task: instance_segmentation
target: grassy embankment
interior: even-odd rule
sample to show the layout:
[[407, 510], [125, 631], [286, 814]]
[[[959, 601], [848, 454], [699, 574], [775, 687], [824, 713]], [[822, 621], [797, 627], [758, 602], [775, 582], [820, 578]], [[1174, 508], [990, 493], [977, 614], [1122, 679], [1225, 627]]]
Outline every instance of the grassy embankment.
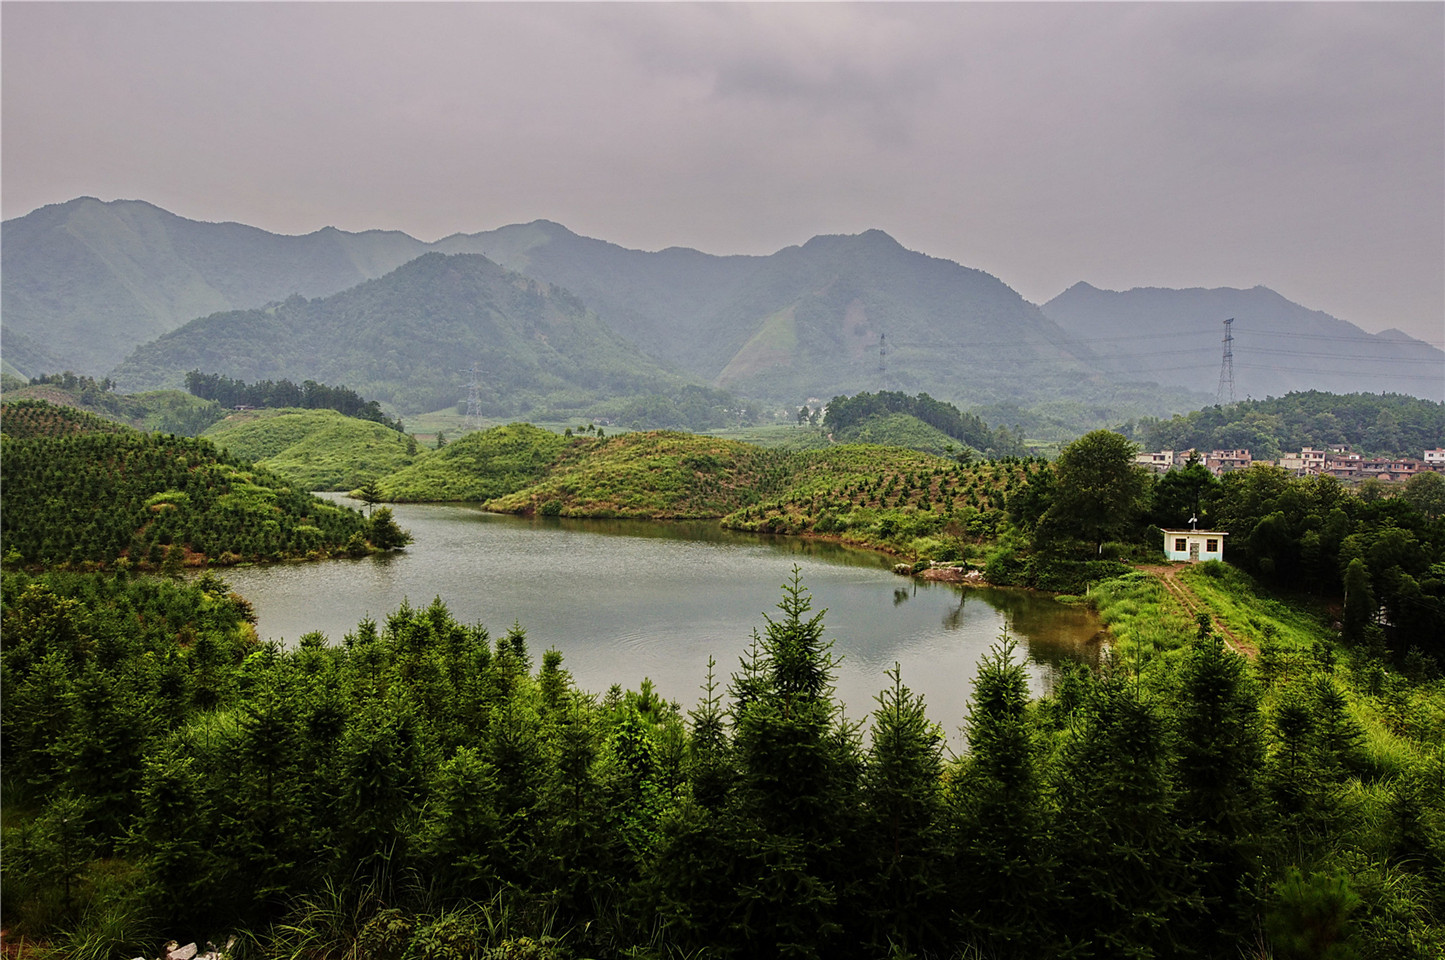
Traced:
[[[1445, 772], [1445, 681], [1427, 668], [1390, 669], [1379, 651], [1342, 645], [1331, 612], [1325, 605], [1270, 594], [1243, 571], [1220, 562], [1180, 567], [1174, 572], [1201, 611], [1208, 614], [1216, 630], [1236, 637], [1257, 654], [1251, 661], [1251, 672], [1261, 686], [1265, 715], [1273, 716], [1290, 703], [1319, 697], [1321, 689], [1339, 691], [1346, 723], [1358, 740], [1353, 781], [1344, 798], [1350, 817], [1361, 825], [1380, 822], [1398, 778], [1424, 778], [1438, 783]], [[1174, 670], [1198, 627], [1190, 613], [1154, 574], [1141, 571], [1097, 584], [1087, 597], [1113, 635], [1114, 660], [1146, 676]]]

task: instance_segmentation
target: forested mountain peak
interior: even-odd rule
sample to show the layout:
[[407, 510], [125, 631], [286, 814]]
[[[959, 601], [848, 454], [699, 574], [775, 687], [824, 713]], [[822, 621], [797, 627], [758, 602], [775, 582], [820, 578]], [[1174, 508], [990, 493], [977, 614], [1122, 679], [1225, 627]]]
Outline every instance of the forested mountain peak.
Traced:
[[264, 309], [219, 313], [197, 319], [135, 351], [115, 373], [123, 389], [178, 384], [188, 370], [201, 370], [240, 380], [311, 380], [352, 385], [361, 393], [406, 414], [449, 406], [467, 397], [474, 364], [483, 413], [492, 417], [526, 414], [545, 398], [580, 406], [604, 396], [665, 392], [679, 382], [601, 324], [574, 295], [555, 286], [509, 271], [480, 254], [443, 254], [432, 250], [380, 277], [323, 299], [292, 298]]

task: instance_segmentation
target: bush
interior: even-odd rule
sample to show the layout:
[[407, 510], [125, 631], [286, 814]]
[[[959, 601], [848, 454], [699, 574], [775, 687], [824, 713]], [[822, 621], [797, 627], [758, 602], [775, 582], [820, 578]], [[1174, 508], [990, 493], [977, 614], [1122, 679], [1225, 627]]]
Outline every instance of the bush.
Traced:
[[1026, 559], [1019, 557], [1012, 549], [1002, 548], [989, 555], [986, 563], [984, 576], [987, 582], [996, 585], [1024, 585], [1028, 565]]

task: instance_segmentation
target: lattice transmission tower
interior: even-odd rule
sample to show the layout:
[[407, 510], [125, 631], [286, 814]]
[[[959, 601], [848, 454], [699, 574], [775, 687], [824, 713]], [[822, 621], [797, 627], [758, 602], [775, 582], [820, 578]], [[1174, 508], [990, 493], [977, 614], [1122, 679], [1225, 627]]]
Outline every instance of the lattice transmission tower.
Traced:
[[466, 423], [468, 431], [475, 431], [480, 429], [480, 400], [478, 378], [478, 365], [474, 362], [471, 367], [468, 388]]
[[1232, 344], [1233, 340], [1232, 331], [1232, 324], [1235, 318], [1229, 318], [1223, 321], [1224, 329], [1222, 360], [1217, 395], [1217, 401], [1221, 403], [1233, 403], [1235, 399]]
[[886, 342], [886, 333], [880, 334], [879, 347], [879, 358], [878, 371], [880, 386], [880, 391], [888, 391], [888, 386], [886, 360], [888, 350]]

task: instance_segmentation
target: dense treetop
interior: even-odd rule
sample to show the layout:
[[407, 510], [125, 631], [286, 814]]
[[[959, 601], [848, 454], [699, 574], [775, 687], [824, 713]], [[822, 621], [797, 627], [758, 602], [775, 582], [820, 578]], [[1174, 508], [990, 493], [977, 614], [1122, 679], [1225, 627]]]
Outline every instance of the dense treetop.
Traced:
[[[1445, 945], [1439, 914], [1445, 853], [1438, 765], [1427, 748], [1441, 737], [1438, 686], [1389, 672], [1358, 647], [1337, 651], [1319, 624], [1301, 624], [1229, 577], [1203, 571], [1197, 583], [1228, 586], [1234, 628], [1253, 631], [1263, 651], [1256, 669], [1168, 603], [1159, 582], [1141, 573], [1102, 585], [1098, 597], [1126, 640], [1113, 667], [1065, 672], [1049, 696], [1031, 702], [1027, 670], [1006, 638], [981, 661], [966, 717], [934, 718], [896, 670], [881, 678], [877, 706], [861, 728], [833, 698], [831, 634], [796, 576], [726, 677], [700, 666], [704, 695], [690, 712], [659, 699], [648, 683], [598, 696], [576, 689], [557, 650], [543, 653], [519, 625], [502, 635], [456, 621], [440, 600], [362, 623], [340, 640], [309, 633], [291, 650], [255, 644], [244, 604], [214, 575], [189, 585], [101, 576], [4, 576], [7, 926], [80, 955], [91, 936], [119, 955], [151, 954], [165, 938], [222, 940], [239, 931], [250, 956], [489, 957], [663, 956], [873, 958], [903, 951], [936, 957], [1231, 956], [1267, 942], [1277, 956], [1317, 956], [1320, 936], [1364, 960], [1431, 960]], [[960, 759], [944, 755], [938, 723], [962, 723], [969, 749]], [[1168, 652], [1139, 659], [1147, 636]]]
[[1283, 453], [1298, 452], [1304, 445], [1322, 449], [1331, 444], [1347, 444], [1361, 454], [1421, 457], [1424, 449], [1445, 447], [1445, 404], [1399, 394], [1337, 394], [1309, 391], [1263, 400], [1246, 400], [1230, 405], [1206, 407], [1168, 420], [1141, 419], [1125, 428], [1146, 450], [1219, 449], [1250, 449], [1255, 459], [1276, 459]]
[[1, 516], [6, 554], [28, 563], [112, 564], [124, 557], [129, 564], [151, 567], [188, 563], [326, 556], [366, 548], [367, 523], [358, 513], [317, 499], [270, 472], [224, 455], [207, 441], [125, 430], [23, 438], [4, 435], [0, 474], [5, 493], [5, 508]]

